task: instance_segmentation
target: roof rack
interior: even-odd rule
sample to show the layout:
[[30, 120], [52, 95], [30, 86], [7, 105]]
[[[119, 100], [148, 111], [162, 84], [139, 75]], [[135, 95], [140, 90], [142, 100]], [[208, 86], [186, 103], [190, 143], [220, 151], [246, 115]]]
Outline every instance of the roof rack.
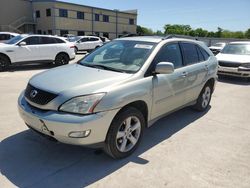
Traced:
[[174, 38], [178, 38], [189, 39], [198, 40], [198, 38], [190, 36], [186, 36], [180, 35], [171, 34], [169, 35], [168, 35], [162, 38], [162, 40], [164, 40]]

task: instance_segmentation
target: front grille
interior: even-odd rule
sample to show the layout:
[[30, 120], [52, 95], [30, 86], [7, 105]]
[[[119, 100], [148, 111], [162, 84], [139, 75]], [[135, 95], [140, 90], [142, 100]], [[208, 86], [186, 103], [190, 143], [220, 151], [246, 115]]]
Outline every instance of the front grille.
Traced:
[[241, 64], [242, 63], [233, 62], [219, 61], [219, 65], [225, 67], [233, 67], [238, 68]]
[[48, 103], [52, 100], [58, 96], [58, 95], [45, 91], [39, 89], [29, 84], [28, 84], [25, 91], [25, 97], [32, 102], [40, 105], [44, 105]]

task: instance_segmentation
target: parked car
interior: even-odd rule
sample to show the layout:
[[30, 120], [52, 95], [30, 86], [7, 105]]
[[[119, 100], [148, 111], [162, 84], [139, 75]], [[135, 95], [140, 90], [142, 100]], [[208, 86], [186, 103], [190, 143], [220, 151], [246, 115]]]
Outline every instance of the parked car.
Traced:
[[20, 34], [17, 33], [5, 32], [4, 32], [0, 32], [0, 43], [3, 43]]
[[104, 43], [111, 42], [109, 41], [111, 40], [106, 37], [100, 36], [100, 38], [103, 42]]
[[208, 108], [215, 85], [217, 74], [217, 60], [209, 49], [201, 42], [186, 39], [153, 37], [133, 37], [114, 40], [97, 49], [76, 64], [54, 68], [34, 76], [29, 82], [25, 90], [21, 94], [18, 100], [18, 106], [20, 115], [29, 128], [41, 134], [66, 144], [83, 145], [94, 147], [102, 147], [112, 158], [122, 158], [131, 154], [138, 146], [145, 128], [149, 127], [160, 118], [169, 113], [190, 105], [198, 111], [204, 111]]
[[224, 47], [224, 49], [215, 57], [217, 58], [219, 63], [218, 72], [219, 75], [226, 75], [239, 77], [243, 77], [250, 78], [250, 42], [232, 42], [228, 44]]
[[81, 36], [79, 40], [75, 42], [76, 52], [79, 51], [90, 51], [99, 47], [103, 45], [103, 41], [98, 37], [94, 36]]
[[70, 60], [75, 58], [75, 54], [74, 50], [75, 46], [71, 43], [59, 37], [40, 35], [19, 35], [9, 40], [9, 41], [4, 44], [0, 44], [0, 71], [6, 70], [11, 64], [23, 63], [46, 62], [54, 62], [58, 65], [62, 65], [67, 64]]
[[209, 49], [214, 53], [212, 54], [216, 55], [225, 47], [226, 43], [225, 43], [219, 42], [221, 43], [217, 43], [209, 47]]

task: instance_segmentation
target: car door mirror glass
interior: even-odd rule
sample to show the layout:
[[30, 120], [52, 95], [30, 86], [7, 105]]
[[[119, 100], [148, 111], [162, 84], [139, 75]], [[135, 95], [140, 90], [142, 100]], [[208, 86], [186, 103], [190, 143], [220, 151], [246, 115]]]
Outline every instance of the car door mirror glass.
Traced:
[[27, 45], [26, 42], [23, 41], [19, 43], [19, 46], [26, 46]]
[[154, 73], [159, 74], [172, 74], [174, 71], [174, 67], [173, 63], [169, 62], [159, 62], [156, 66]]

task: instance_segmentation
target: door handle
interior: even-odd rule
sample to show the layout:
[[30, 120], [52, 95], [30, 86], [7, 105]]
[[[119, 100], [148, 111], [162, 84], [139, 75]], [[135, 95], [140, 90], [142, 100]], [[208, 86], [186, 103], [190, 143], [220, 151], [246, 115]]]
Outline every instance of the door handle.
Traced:
[[183, 72], [181, 75], [181, 77], [187, 77], [188, 73], [189, 72]]

